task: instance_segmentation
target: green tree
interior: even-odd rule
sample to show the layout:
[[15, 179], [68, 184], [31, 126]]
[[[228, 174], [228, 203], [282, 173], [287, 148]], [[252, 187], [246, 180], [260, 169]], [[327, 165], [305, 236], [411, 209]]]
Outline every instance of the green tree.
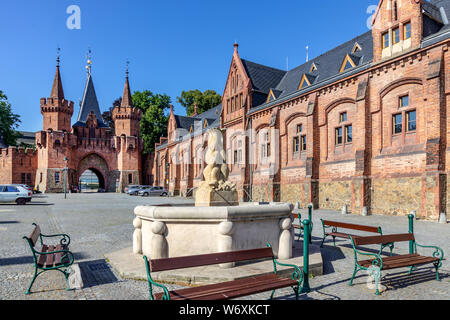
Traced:
[[113, 106], [108, 109], [108, 110], [102, 113], [102, 117], [104, 121], [105, 124], [108, 125], [109, 128], [111, 128], [113, 136], [115, 133], [115, 124], [112, 118], [112, 110], [116, 107], [120, 106], [121, 104], [122, 98], [120, 97], [113, 102]]
[[222, 102], [222, 98], [220, 94], [217, 93], [213, 90], [207, 90], [202, 93], [200, 90], [196, 89], [197, 90], [182, 91], [181, 96], [177, 98], [177, 102], [181, 104], [182, 106], [186, 108], [186, 112], [187, 116], [192, 116], [194, 113], [194, 105], [197, 104], [197, 113], [200, 114], [218, 105]]
[[17, 145], [17, 139], [23, 136], [18, 132], [16, 130], [21, 122], [20, 120], [20, 116], [13, 113], [11, 108], [11, 104], [9, 103], [6, 95], [0, 90], [0, 132], [6, 145], [13, 146]]
[[141, 92], [139, 91], [134, 92], [133, 97], [133, 102], [134, 106], [142, 110], [142, 118], [140, 124], [140, 129], [141, 135], [144, 141], [144, 153], [147, 154], [155, 150], [155, 143], [159, 142], [160, 138], [167, 135], [168, 116], [166, 116], [166, 111], [170, 108], [171, 98], [165, 94], [155, 94], [150, 91], [146, 90]]

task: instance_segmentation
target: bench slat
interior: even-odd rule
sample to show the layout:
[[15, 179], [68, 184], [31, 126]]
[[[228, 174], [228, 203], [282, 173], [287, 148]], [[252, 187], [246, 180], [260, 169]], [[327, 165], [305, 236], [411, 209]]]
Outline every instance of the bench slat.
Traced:
[[31, 234], [30, 237], [29, 237], [32, 243], [33, 247], [35, 246], [38, 239], [41, 233], [40, 226], [38, 225], [36, 225]]
[[345, 223], [332, 221], [327, 220], [323, 220], [323, 224], [327, 226], [338, 227], [346, 229], [350, 229], [363, 231], [375, 233], [379, 233], [378, 228], [379, 227], [376, 227], [361, 225]]
[[[282, 278], [274, 274], [265, 275], [236, 280], [218, 284], [214, 284], [200, 287], [175, 290], [170, 293], [172, 300], [220, 300], [240, 297], [241, 296], [245, 296], [249, 294], [263, 292], [277, 289], [289, 286], [293, 286], [298, 284], [298, 282], [286, 278]], [[156, 299], [161, 299], [162, 293], [154, 295]]]
[[336, 232], [332, 232], [330, 233], [326, 233], [326, 235], [331, 236], [340, 237], [349, 239], [351, 235], [354, 239], [355, 238], [361, 237], [361, 235], [357, 235], [344, 233]]
[[[58, 266], [62, 265], [61, 260], [61, 259], [64, 254], [65, 253], [61, 253], [63, 252], [55, 254], [55, 266]], [[58, 245], [57, 244], [55, 252], [56, 251], [68, 250], [68, 249], [67, 245]]]
[[410, 233], [406, 233], [408, 234], [396, 234], [392, 235], [376, 236], [363, 237], [359, 237], [355, 239], [354, 240], [356, 246], [363, 245], [380, 244], [384, 244], [394, 242], [398, 242], [415, 240], [414, 234]]
[[[412, 266], [424, 264], [431, 263], [439, 260], [439, 258], [421, 256], [417, 254], [407, 254], [403, 255], [391, 257], [387, 257], [383, 258], [383, 270], [394, 269], [396, 268]], [[373, 259], [369, 260], [359, 261], [358, 264], [364, 267], [369, 267], [372, 263]]]
[[211, 265], [233, 262], [237, 262], [251, 260], [269, 258], [273, 258], [273, 253], [272, 248], [263, 248], [261, 249], [257, 249], [237, 251], [220, 253], [208, 254], [192, 256], [150, 260], [149, 262], [150, 272], [155, 272], [187, 268]]
[[[37, 263], [39, 267], [44, 267], [45, 265], [46, 259], [46, 255], [43, 254], [39, 256]], [[44, 253], [48, 251], [48, 247], [47, 245], [43, 245], [40, 251]]]
[[[47, 254], [46, 257], [46, 268], [53, 267], [54, 263], [54, 254]], [[47, 252], [51, 252], [55, 251], [55, 247], [52, 245], [50, 245]]]

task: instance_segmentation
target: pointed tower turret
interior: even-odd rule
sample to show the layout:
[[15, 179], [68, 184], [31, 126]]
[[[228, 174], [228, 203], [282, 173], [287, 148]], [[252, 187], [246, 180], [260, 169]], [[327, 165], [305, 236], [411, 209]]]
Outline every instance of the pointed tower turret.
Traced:
[[121, 135], [139, 137], [140, 127], [140, 122], [142, 115], [140, 108], [135, 108], [133, 104], [130, 86], [129, 81], [129, 76], [128, 65], [127, 67], [126, 76], [123, 94], [121, 103], [120, 107], [115, 107], [112, 112], [112, 116], [115, 123], [115, 130], [117, 136], [123, 136]]
[[61, 131], [65, 131], [69, 132], [71, 127], [71, 119], [73, 112], [74, 102], [65, 100], [61, 77], [60, 70], [60, 61], [59, 50], [58, 53], [56, 71], [52, 88], [51, 93], [49, 98], [41, 98], [40, 105], [41, 103], [41, 113], [43, 116], [43, 130]]

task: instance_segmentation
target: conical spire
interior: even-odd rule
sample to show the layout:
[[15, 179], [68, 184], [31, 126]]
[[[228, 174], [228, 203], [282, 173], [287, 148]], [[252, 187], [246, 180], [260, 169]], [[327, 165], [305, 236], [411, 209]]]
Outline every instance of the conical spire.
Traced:
[[50, 97], [52, 98], [56, 98], [62, 100], [65, 98], [62, 83], [60, 72], [60, 59], [59, 50], [58, 48], [57, 64], [55, 76], [54, 80]]
[[128, 68], [129, 62], [127, 62], [126, 79], [122, 98], [121, 107], [133, 107], [132, 97], [130, 88], [129, 79], [129, 72]]
[[92, 78], [92, 74], [88, 73], [88, 77], [82, 100], [78, 117], [78, 121], [76, 125], [82, 123], [86, 123], [88, 117], [91, 112], [93, 112], [97, 119], [99, 126], [106, 126], [103, 121], [101, 114], [100, 109], [95, 90]]

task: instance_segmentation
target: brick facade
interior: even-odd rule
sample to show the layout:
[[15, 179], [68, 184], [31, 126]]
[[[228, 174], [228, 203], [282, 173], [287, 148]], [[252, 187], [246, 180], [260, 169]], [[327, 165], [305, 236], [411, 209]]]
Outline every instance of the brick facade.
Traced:
[[[447, 110], [450, 100], [450, 54], [448, 50], [450, 29], [440, 20], [439, 5], [449, 12], [449, 1], [403, 1], [383, 0], [373, 18], [373, 31], [327, 53], [335, 60], [325, 62], [323, 56], [314, 61], [319, 71], [327, 63], [338, 70], [333, 76], [316, 82], [317, 74], [310, 62], [285, 73], [262, 66], [255, 66], [251, 71], [249, 62], [240, 58], [236, 44], [223, 96], [220, 125], [225, 131], [225, 140], [231, 180], [238, 185], [241, 200], [299, 202], [303, 207], [312, 202], [316, 208], [340, 210], [345, 204], [353, 214], [361, 214], [364, 209], [373, 213], [406, 215], [415, 209], [422, 218], [437, 219], [440, 212], [446, 212], [450, 197], [447, 193], [449, 162], [447, 142], [449, 138]], [[180, 180], [186, 170], [194, 170], [193, 188], [200, 182], [196, 163], [203, 161], [201, 152], [190, 153], [191, 165], [176, 165], [170, 156], [182, 149], [196, 150], [196, 138], [206, 140], [204, 132], [194, 138], [158, 144], [154, 165], [159, 168], [159, 175], [155, 172], [156, 184], [167, 184], [170, 190], [176, 192], [191, 185]], [[308, 88], [300, 87], [289, 92], [282, 85], [297, 72], [297, 87], [305, 76], [311, 84]], [[270, 72], [262, 78], [267, 82], [281, 74], [280, 84], [263, 88], [253, 70]], [[345, 61], [346, 54], [352, 59], [352, 68], [346, 72]], [[172, 116], [168, 134], [169, 138], [176, 126]], [[357, 50], [362, 48], [365, 53], [358, 55]], [[165, 170], [168, 160], [170, 170]], [[343, 53], [346, 44], [350, 48]], [[301, 74], [298, 69], [308, 70]]]

